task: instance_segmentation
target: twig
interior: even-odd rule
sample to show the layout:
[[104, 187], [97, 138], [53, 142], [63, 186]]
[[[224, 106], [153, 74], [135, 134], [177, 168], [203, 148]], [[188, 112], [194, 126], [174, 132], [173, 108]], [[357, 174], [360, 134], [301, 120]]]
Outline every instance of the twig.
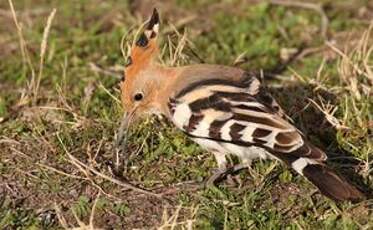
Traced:
[[320, 98], [321, 104], [322, 105], [317, 104], [313, 99], [309, 98], [308, 97], [308, 101], [310, 101], [317, 109], [323, 113], [327, 121], [334, 127], [338, 130], [349, 130], [350, 128], [342, 124], [343, 123], [334, 116], [334, 115], [338, 108], [337, 106], [330, 105], [329, 103], [325, 105]]
[[92, 207], [90, 218], [89, 225], [91, 229], [94, 229], [94, 224], [93, 226], [95, 212], [98, 201], [101, 195], [101, 193], [99, 192], [96, 198]]
[[315, 11], [320, 15], [321, 19], [321, 23], [320, 28], [322, 36], [326, 39], [327, 37], [327, 33], [329, 22], [329, 20], [321, 4], [310, 3], [306, 2], [302, 2], [286, 0], [270, 0], [269, 4], [277, 5], [301, 8]]
[[70, 159], [73, 162], [89, 171], [102, 178], [127, 189], [129, 189], [146, 195], [150, 195], [159, 198], [163, 197], [162, 196], [161, 194], [156, 194], [152, 192], [142, 189], [131, 184], [127, 182], [123, 182], [117, 179], [108, 176], [102, 173], [91, 167], [86, 165], [80, 161], [68, 152], [65, 145], [64, 144], [58, 134], [57, 133], [57, 137], [64, 150], [66, 154]]
[[168, 35], [166, 34], [172, 33], [176, 30], [174, 29], [178, 29], [195, 20], [198, 18], [197, 15], [192, 15], [188, 17], [185, 17], [177, 22], [173, 25], [165, 28], [162, 33], [164, 35]]
[[[100, 192], [104, 194], [110, 198], [116, 200], [121, 200], [121, 199], [117, 197], [106, 192], [105, 191], [104, 189], [97, 184], [94, 180], [90, 178], [89, 172], [83, 168], [83, 166], [81, 164], [85, 165], [83, 163], [79, 162], [79, 163], [70, 159], [70, 163], [71, 163], [75, 166], [84, 174], [85, 174], [86, 178], [84, 178], [82, 177], [83, 180], [91, 182], [92, 185], [97, 188]], [[64, 148], [65, 150], [65, 147]]]
[[108, 176], [100, 172], [93, 168], [86, 165], [74, 157], [70, 154], [68, 154], [70, 158], [80, 165], [93, 173], [98, 176], [102, 178], [118, 185], [122, 187], [148, 195], [154, 196], [161, 199], [162, 195], [153, 193], [149, 191], [142, 189], [131, 184], [127, 182], [123, 182], [119, 180]]
[[96, 198], [92, 207], [90, 216], [89, 220], [89, 224], [87, 225], [80, 219], [74, 210], [75, 209], [72, 209], [72, 213], [75, 219], [79, 226], [80, 227], [77, 227], [69, 228], [65, 218], [64, 217], [59, 207], [55, 202], [54, 207], [58, 219], [63, 228], [67, 230], [74, 230], [72, 229], [79, 230], [101, 230], [101, 228], [96, 228], [93, 223], [96, 209], [99, 198], [101, 194], [100, 192], [99, 192]]
[[10, 149], [15, 153], [29, 160], [33, 159], [32, 158], [26, 154], [19, 150], [15, 148], [11, 147]]
[[62, 212], [59, 206], [55, 203], [54, 204], [54, 209], [55, 211], [60, 224], [64, 229], [70, 229], [68, 225], [66, 220], [62, 214]]
[[79, 230], [83, 229], [86, 230], [84, 229], [93, 230], [89, 227], [91, 226], [84, 225], [86, 224], [81, 220], [79, 218], [74, 209], [72, 209], [72, 213], [75, 219], [79, 226], [80, 227], [72, 228], [72, 230]]
[[99, 65], [92, 62], [89, 63], [89, 67], [90, 67], [92, 71], [113, 77], [115, 77], [117, 79], [121, 79], [123, 74], [108, 70], [105, 69], [100, 66]]
[[5, 136], [2, 136], [2, 139], [0, 139], [0, 144], [14, 144], [18, 145], [22, 144], [20, 142], [13, 139], [11, 139]]
[[96, 162], [96, 159], [98, 155], [99, 154], [101, 149], [104, 142], [103, 138], [101, 141], [100, 139], [100, 142], [95, 154], [92, 160], [94, 161], [92, 162]]
[[63, 171], [57, 169], [53, 167], [40, 163], [36, 163], [36, 165], [37, 165], [44, 168], [59, 174], [69, 177], [76, 179], [87, 180], [86, 178], [82, 177], [67, 173]]
[[[19, 14], [20, 17], [26, 17], [35, 16], [39, 15], [44, 14], [48, 11], [47, 10], [43, 8], [35, 8], [37, 9], [32, 9], [26, 10], [20, 13]], [[9, 14], [9, 11], [2, 9], [0, 9], [0, 16], [3, 17], [12, 18], [13, 16], [11, 11]]]

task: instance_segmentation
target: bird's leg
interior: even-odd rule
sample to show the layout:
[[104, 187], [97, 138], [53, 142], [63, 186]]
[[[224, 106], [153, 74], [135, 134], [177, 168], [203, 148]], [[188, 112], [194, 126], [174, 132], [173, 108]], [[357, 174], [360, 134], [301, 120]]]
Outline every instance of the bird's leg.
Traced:
[[226, 154], [224, 153], [219, 152], [215, 151], [217, 152], [211, 152], [213, 153], [218, 166], [219, 167], [213, 170], [213, 175], [209, 177], [207, 181], [206, 182], [206, 186], [212, 186], [218, 180], [220, 180], [226, 171], [227, 169], [227, 163]]
[[225, 170], [227, 167], [227, 162], [226, 155], [225, 153], [217, 152], [213, 152], [214, 156], [218, 166], [218, 170]]
[[215, 183], [220, 181], [226, 177], [248, 167], [248, 165], [247, 164], [239, 163], [241, 164], [237, 164], [231, 167], [229, 167], [225, 169], [218, 169], [218, 172], [216, 172], [211, 176], [209, 178], [206, 183], [206, 186], [211, 186], [215, 185]]
[[206, 183], [206, 186], [212, 186], [217, 182], [218, 182], [227, 176], [235, 173], [236, 172], [241, 170], [250, 166], [251, 162], [246, 160], [239, 164], [235, 165], [231, 167], [227, 167], [227, 165], [226, 154], [224, 153], [217, 152], [213, 152], [214, 155], [218, 165], [218, 169], [214, 172], [212, 176], [210, 176]]
[[239, 175], [232, 175], [235, 174], [237, 172], [251, 167], [251, 161], [247, 162], [248, 161], [242, 161], [242, 162], [233, 166], [227, 170], [226, 174], [228, 182], [229, 183], [235, 185], [233, 184], [239, 183], [237, 184], [242, 184], [242, 182]]
[[239, 175], [231, 175], [243, 169], [247, 169], [250, 171], [251, 170], [252, 158], [249, 157], [245, 155], [240, 155], [238, 156], [239, 158], [241, 163], [233, 166], [231, 170], [232, 171], [228, 176], [227, 174], [228, 179], [228, 183], [229, 182], [232, 184], [237, 184], [235, 183], [241, 184], [243, 184]]

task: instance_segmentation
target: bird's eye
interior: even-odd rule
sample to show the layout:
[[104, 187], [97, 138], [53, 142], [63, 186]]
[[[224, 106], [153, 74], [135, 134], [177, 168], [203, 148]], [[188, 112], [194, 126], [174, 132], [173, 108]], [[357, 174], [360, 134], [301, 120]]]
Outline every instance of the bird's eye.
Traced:
[[134, 96], [134, 100], [137, 101], [141, 101], [143, 98], [143, 93], [136, 93]]

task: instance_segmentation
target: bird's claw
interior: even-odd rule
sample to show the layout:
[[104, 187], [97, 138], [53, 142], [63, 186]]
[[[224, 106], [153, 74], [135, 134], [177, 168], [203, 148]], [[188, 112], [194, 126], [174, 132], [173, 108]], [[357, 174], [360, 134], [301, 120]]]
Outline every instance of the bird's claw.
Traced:
[[[247, 168], [247, 165], [243, 164], [238, 164], [228, 168], [218, 168], [213, 170], [213, 175], [209, 177], [205, 184], [206, 184], [206, 188], [207, 187], [215, 186], [215, 184], [221, 181], [225, 178], [245, 168]], [[232, 179], [231, 177], [230, 179]]]

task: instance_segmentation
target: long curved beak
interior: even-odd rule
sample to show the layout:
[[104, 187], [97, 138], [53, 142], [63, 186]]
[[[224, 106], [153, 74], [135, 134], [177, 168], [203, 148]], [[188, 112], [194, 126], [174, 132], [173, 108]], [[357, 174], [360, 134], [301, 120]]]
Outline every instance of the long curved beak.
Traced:
[[122, 118], [120, 126], [118, 130], [115, 142], [114, 163], [116, 173], [121, 173], [126, 166], [129, 155], [129, 152], [127, 151], [126, 150], [128, 138], [128, 133], [131, 123], [133, 120], [135, 114], [135, 110], [131, 110], [133, 111], [127, 112], [125, 113]]
[[126, 144], [128, 131], [130, 123], [130, 117], [128, 112], [125, 112], [121, 120], [121, 123], [117, 133], [116, 142], [116, 148], [119, 148], [123, 146], [123, 144]]

